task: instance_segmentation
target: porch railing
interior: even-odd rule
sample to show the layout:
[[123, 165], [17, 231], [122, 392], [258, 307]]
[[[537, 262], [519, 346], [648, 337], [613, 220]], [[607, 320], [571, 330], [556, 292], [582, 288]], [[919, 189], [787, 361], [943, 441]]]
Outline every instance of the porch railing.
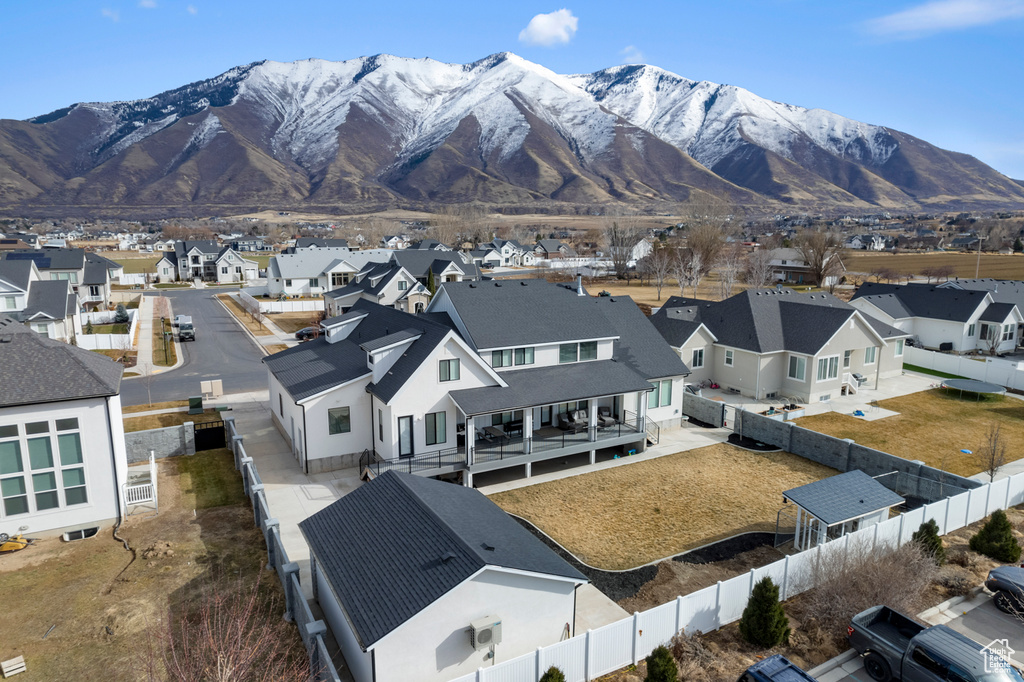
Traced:
[[591, 442], [595, 443], [639, 432], [636, 428], [627, 423], [617, 421], [612, 424], [579, 431], [563, 431], [559, 434], [545, 435], [534, 435], [530, 438], [518, 438], [483, 444], [483, 441], [477, 441], [473, 459], [474, 463], [483, 463], [523, 456], [527, 454], [527, 445], [529, 445], [529, 454], [542, 453]]
[[[660, 437], [660, 426], [655, 422], [645, 415], [644, 420], [644, 430], [648, 441], [655, 445], [659, 443]], [[627, 422], [635, 424], [637, 420], [637, 413], [626, 410], [624, 414]]]
[[361, 457], [360, 470], [368, 469], [374, 476], [378, 476], [390, 470], [408, 473], [418, 473], [424, 471], [447, 467], [458, 468], [466, 465], [466, 456], [464, 448], [456, 447], [416, 456], [396, 459], [376, 459], [364, 452], [365, 459]]

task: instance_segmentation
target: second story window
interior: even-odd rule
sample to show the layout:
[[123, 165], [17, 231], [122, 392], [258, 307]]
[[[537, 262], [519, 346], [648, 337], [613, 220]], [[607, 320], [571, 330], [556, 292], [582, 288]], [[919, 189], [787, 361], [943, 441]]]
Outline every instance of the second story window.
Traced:
[[597, 359], [597, 341], [592, 341], [590, 342], [586, 342], [580, 343], [579, 356], [580, 361], [591, 360]]
[[460, 379], [460, 361], [457, 359], [448, 359], [439, 361], [439, 381], [443, 382], [452, 381], [456, 381]]
[[561, 364], [578, 362], [578, 344], [574, 343], [569, 344], [561, 344], [559, 347], [559, 363]]
[[492, 367], [498, 368], [503, 367], [507, 367], [512, 365], [512, 356], [513, 354], [511, 349], [492, 351], [491, 363]]
[[517, 348], [514, 352], [514, 359], [515, 365], [530, 365], [534, 364], [534, 347], [526, 347], [524, 348]]

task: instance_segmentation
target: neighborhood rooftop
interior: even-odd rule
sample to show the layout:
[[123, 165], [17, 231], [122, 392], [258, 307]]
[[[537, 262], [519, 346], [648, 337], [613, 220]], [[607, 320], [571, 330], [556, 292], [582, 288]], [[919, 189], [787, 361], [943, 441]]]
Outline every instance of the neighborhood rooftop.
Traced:
[[834, 525], [862, 517], [882, 509], [886, 509], [904, 502], [903, 498], [860, 470], [856, 469], [785, 491], [782, 495], [828, 525]]
[[920, 284], [899, 285], [865, 282], [858, 289], [853, 299], [865, 299], [894, 319], [917, 317], [958, 321], [966, 321], [972, 317], [979, 307], [985, 304], [988, 292], [984, 290], [971, 291]]

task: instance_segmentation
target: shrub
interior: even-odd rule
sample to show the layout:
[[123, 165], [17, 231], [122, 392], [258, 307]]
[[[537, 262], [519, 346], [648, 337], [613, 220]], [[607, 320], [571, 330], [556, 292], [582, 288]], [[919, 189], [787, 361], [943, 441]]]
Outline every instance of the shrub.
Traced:
[[754, 587], [753, 592], [743, 613], [739, 625], [740, 634], [750, 643], [764, 648], [769, 648], [788, 641], [790, 630], [787, 617], [779, 600], [779, 590], [770, 577], [765, 576]]
[[563, 672], [556, 666], [551, 666], [541, 677], [539, 682], [565, 682], [565, 677]]
[[114, 323], [125, 323], [129, 322], [129, 316], [125, 307], [124, 303], [118, 303], [117, 306], [114, 319]]
[[1005, 513], [1001, 510], [996, 510], [981, 530], [970, 539], [969, 545], [972, 550], [998, 561], [1006, 563], [1016, 563], [1021, 557], [1021, 547], [1013, 535], [1011, 525]]
[[979, 559], [975, 553], [959, 550], [950, 554], [948, 558], [948, 563], [972, 570], [978, 567]]
[[677, 682], [678, 678], [678, 668], [676, 662], [668, 648], [664, 646], [657, 646], [645, 660], [647, 667], [647, 674], [645, 678], [645, 682]]
[[973, 590], [974, 584], [967, 578], [960, 575], [944, 575], [939, 577], [937, 584], [945, 590], [948, 595], [952, 597], [969, 595]]
[[715, 672], [719, 672], [716, 657], [706, 646], [698, 633], [689, 636], [684, 630], [674, 635], [669, 645], [670, 651], [677, 662], [682, 679], [687, 680], [713, 678]]
[[924, 552], [932, 556], [938, 566], [942, 566], [946, 560], [945, 550], [939, 531], [937, 524], [932, 518], [927, 521], [922, 523], [918, 530], [912, 536], [913, 542], [919, 544]]
[[90, 319], [86, 324], [85, 328], [84, 333], [88, 335], [94, 334], [94, 328], [92, 323]]

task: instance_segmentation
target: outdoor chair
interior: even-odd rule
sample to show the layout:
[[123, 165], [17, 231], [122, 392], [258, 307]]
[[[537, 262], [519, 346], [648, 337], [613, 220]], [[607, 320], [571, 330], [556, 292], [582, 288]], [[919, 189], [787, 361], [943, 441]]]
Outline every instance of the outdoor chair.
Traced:
[[598, 408], [598, 421], [600, 426], [604, 427], [616, 424], [616, 419], [611, 416], [611, 408], [606, 406], [602, 406]]

